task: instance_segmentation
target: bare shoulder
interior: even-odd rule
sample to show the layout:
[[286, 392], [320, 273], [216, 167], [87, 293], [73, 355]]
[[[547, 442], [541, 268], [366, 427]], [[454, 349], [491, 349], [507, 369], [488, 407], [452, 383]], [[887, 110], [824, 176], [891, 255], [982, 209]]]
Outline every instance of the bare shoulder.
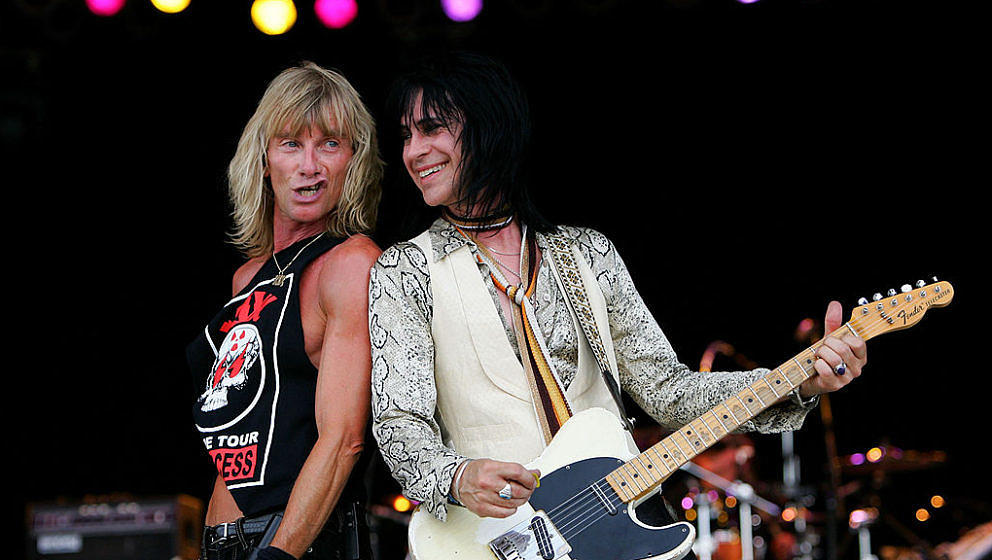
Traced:
[[369, 271], [382, 252], [382, 251], [374, 241], [365, 235], [357, 234], [351, 236], [320, 257], [321, 277], [329, 279], [340, 279], [347, 278], [353, 275], [368, 276]]
[[255, 258], [247, 261], [236, 270], [233, 276], [232, 285], [232, 295], [236, 294], [243, 290], [264, 264], [265, 259]]
[[320, 257], [319, 262], [319, 283], [322, 303], [332, 304], [352, 300], [361, 293], [363, 302], [367, 295], [370, 271], [382, 251], [374, 241], [365, 235], [356, 234], [348, 238]]

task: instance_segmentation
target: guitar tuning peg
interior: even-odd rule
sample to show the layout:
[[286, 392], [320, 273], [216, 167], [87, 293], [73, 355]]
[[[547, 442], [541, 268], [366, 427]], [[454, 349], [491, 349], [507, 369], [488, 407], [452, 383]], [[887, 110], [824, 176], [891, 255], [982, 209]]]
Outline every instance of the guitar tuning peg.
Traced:
[[873, 296], [873, 301], [877, 301], [876, 302], [881, 300], [883, 296], [882, 297], [881, 293], [875, 293]]
[[863, 297], [858, 300], [858, 305], [861, 306], [866, 305], [869, 303], [867, 299]]
[[887, 293], [888, 297], [895, 296], [897, 293], [895, 289], [889, 289]]
[[918, 288], [922, 288], [926, 285], [924, 281], [922, 280], [918, 280], [916, 283], [916, 287]]
[[935, 276], [933, 276], [932, 279], [933, 282], [937, 282], [938, 280], [939, 279]]
[[906, 293], [912, 290], [912, 287], [908, 284], [903, 284], [900, 289], [904, 293]]

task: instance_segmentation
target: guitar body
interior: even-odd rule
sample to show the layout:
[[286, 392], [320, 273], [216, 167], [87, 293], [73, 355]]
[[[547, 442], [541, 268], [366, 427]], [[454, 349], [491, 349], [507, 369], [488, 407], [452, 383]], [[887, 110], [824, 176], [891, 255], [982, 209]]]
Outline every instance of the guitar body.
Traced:
[[[489, 547], [490, 542], [530, 519], [539, 511], [550, 513], [636, 455], [633, 445], [616, 416], [605, 410], [596, 408], [580, 412], [567, 421], [541, 456], [526, 467], [542, 471], [541, 482], [529, 501], [508, 519], [481, 518], [461, 507], [448, 507], [447, 522], [440, 522], [428, 513], [419, 510], [412, 516], [409, 533], [411, 556], [417, 560], [492, 560], [496, 557]], [[628, 504], [620, 503], [612, 515], [594, 504], [589, 515], [580, 517], [580, 522], [557, 527], [572, 551], [559, 557], [574, 560], [677, 560], [687, 554], [691, 548], [695, 531], [691, 524], [668, 518], [663, 526], [651, 527], [637, 519], [635, 509]]]

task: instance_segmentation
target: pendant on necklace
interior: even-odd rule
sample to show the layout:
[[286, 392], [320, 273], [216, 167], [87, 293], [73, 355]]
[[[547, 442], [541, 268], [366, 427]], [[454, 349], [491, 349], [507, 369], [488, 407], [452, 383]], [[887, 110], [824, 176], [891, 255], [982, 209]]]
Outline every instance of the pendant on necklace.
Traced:
[[279, 272], [272, 280], [272, 284], [277, 287], [282, 287], [287, 277], [283, 274]]

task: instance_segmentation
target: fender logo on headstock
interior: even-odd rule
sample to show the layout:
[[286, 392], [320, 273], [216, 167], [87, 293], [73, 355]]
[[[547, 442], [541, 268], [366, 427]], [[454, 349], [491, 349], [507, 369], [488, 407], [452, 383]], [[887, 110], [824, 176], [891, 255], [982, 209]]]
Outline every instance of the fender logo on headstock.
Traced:
[[922, 303], [917, 303], [912, 310], [907, 311], [906, 309], [901, 310], [896, 316], [897, 318], [902, 319], [904, 325], [907, 324], [918, 315], [924, 313], [932, 306], [949, 296], [951, 292], [945, 290], [943, 291], [937, 291], [934, 296]]

